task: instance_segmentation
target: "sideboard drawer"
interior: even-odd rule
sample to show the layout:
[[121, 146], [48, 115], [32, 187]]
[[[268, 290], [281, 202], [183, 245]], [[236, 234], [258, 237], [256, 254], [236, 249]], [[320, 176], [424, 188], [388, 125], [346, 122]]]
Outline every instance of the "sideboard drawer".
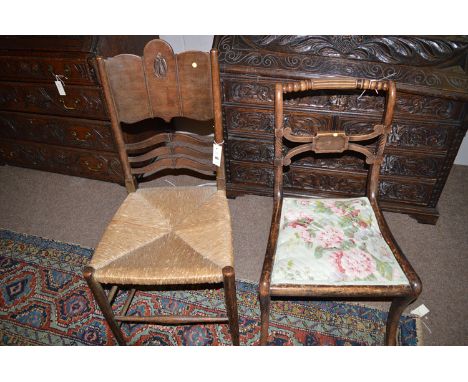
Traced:
[[96, 150], [115, 151], [114, 141], [109, 122], [51, 116], [47, 116], [36, 114], [29, 114], [10, 112], [0, 112], [0, 138], [18, 139], [72, 147], [77, 147]]
[[[226, 112], [225, 119], [226, 128], [230, 134], [238, 134], [249, 135], [257, 137], [261, 134], [266, 135], [274, 135], [274, 116], [272, 110], [264, 109], [257, 109], [237, 107], [227, 107], [225, 111]], [[284, 127], [291, 127], [294, 134], [301, 135], [311, 135], [315, 134], [317, 130], [330, 130], [333, 124], [331, 115], [285, 111], [284, 114]]]
[[55, 75], [60, 75], [66, 86], [70, 84], [87, 85], [97, 85], [98, 82], [95, 70], [91, 62], [91, 56], [84, 54], [78, 56], [74, 55], [68, 58], [66, 54], [57, 57], [43, 56], [39, 55], [33, 56], [11, 55], [4, 55], [0, 56], [0, 76], [4, 81], [39, 82], [48, 82], [52, 84], [56, 79]]
[[[285, 109], [305, 109], [321, 112], [344, 112], [358, 115], [364, 111], [369, 116], [380, 116], [384, 107], [384, 98], [371, 92], [367, 92], [361, 95], [359, 91], [341, 95], [328, 95], [323, 92], [305, 92], [303, 97], [290, 99], [285, 96]], [[395, 109], [395, 118], [425, 118], [430, 117], [448, 121], [459, 119], [463, 111], [464, 103], [459, 101], [399, 92], [397, 87], [398, 94]], [[281, 81], [270, 80], [246, 79], [242, 80], [226, 78], [223, 80], [224, 102], [231, 104], [266, 106], [273, 108], [275, 82]]]
[[117, 154], [113, 153], [99, 152], [94, 152], [80, 149], [66, 148], [38, 143], [7, 140], [0, 139], [0, 160], [7, 164], [26, 167], [72, 175], [116, 182], [121, 182], [123, 178], [122, 168]]
[[65, 87], [66, 92], [66, 96], [60, 96], [54, 84], [30, 84], [2, 82], [0, 85], [0, 110], [21, 111], [36, 113], [59, 115], [96, 119], [107, 119], [107, 112], [101, 89], [97, 87], [69, 85]]

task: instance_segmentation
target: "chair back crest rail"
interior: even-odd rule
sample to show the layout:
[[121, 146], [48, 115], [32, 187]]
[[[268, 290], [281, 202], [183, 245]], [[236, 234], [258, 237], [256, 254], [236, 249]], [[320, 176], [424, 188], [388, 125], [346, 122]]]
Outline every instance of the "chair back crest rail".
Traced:
[[[385, 80], [374, 80], [349, 78], [327, 78], [323, 79], [308, 79], [296, 82], [284, 83], [277, 83], [275, 89], [275, 157], [274, 161], [275, 171], [274, 196], [275, 200], [281, 199], [283, 183], [283, 166], [289, 166], [293, 157], [309, 151], [319, 154], [324, 153], [341, 153], [345, 151], [354, 151], [363, 154], [367, 163], [370, 167], [368, 175], [367, 194], [372, 201], [376, 200], [380, 167], [383, 160], [383, 155], [388, 134], [390, 134], [396, 97], [396, 88], [393, 81]], [[315, 90], [367, 90], [386, 93], [386, 103], [381, 123], [374, 125], [372, 133], [348, 135], [343, 131], [317, 131], [315, 135], [305, 136], [294, 135], [291, 127], [284, 128], [283, 99], [284, 94], [295, 93], [300, 98], [300, 93]], [[283, 139], [299, 144], [283, 155]], [[368, 141], [378, 137], [376, 149], [374, 150], [367, 146], [354, 142], [361, 142]]]
[[[117, 146], [124, 171], [127, 191], [135, 191], [136, 185], [135, 175], [149, 175], [165, 169], [187, 169], [207, 175], [212, 175], [216, 171], [218, 188], [224, 189], [224, 179], [223, 162], [219, 168], [212, 164], [212, 149], [213, 139], [220, 144], [223, 140], [222, 127], [219, 70], [216, 49], [210, 53], [191, 51], [175, 54], [169, 44], [162, 40], [152, 40], [145, 47], [142, 57], [131, 54], [123, 54], [108, 58], [98, 58], [98, 65]], [[126, 143], [122, 132], [121, 123], [132, 124], [146, 119], [160, 118], [167, 122], [171, 121], [175, 117], [183, 117], [201, 121], [214, 120], [214, 138], [181, 131], [161, 131], [146, 139], [135, 143]]]

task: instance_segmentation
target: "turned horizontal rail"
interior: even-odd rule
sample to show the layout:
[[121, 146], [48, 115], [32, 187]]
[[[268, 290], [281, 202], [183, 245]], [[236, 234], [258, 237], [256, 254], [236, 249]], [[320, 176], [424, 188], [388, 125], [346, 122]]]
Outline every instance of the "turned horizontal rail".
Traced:
[[286, 83], [282, 84], [283, 93], [297, 92], [311, 90], [322, 90], [335, 89], [350, 90], [354, 89], [369, 90], [382, 90], [386, 91], [390, 88], [387, 80], [380, 80], [358, 79], [354, 78], [352, 79], [308, 79], [295, 82]]

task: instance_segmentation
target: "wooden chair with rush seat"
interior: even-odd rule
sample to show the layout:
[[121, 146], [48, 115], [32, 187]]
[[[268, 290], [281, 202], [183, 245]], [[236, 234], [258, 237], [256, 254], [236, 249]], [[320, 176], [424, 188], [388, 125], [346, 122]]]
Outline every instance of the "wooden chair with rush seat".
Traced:
[[[396, 88], [394, 82], [386, 80], [349, 79], [345, 78], [322, 78], [275, 84], [274, 204], [269, 239], [260, 280], [259, 293], [261, 312], [261, 345], [267, 345], [271, 298], [312, 298], [341, 299], [350, 298], [392, 300], [387, 322], [385, 340], [386, 345], [396, 345], [399, 319], [405, 308], [419, 296], [422, 287], [420, 279], [396, 243], [380, 209], [377, 200], [380, 169], [383, 159], [385, 146], [391, 127], [396, 99]], [[366, 134], [355, 135], [350, 131], [319, 131], [314, 126], [310, 132], [296, 131], [293, 125], [285, 128], [283, 109], [288, 107], [288, 102], [304, 96], [312, 96], [319, 91], [336, 94], [354, 92], [360, 90], [378, 91], [378, 96], [386, 95], [382, 123], [374, 125]], [[289, 166], [294, 158], [312, 152], [316, 155], [341, 155], [346, 151], [353, 151], [362, 155], [369, 167], [368, 172], [366, 196], [346, 199], [334, 198], [285, 197], [283, 193], [283, 181], [284, 167]]]
[[[212, 163], [213, 140], [221, 145], [223, 141], [219, 73], [217, 51], [174, 53], [169, 44], [162, 40], [152, 40], [145, 47], [143, 57], [127, 54], [98, 60], [99, 71], [102, 82], [129, 194], [109, 224], [89, 264], [84, 271], [84, 276], [112, 332], [120, 345], [127, 343], [119, 325], [123, 322], [174, 324], [228, 322], [233, 344], [239, 345], [239, 333], [230, 214], [224, 188], [224, 165], [217, 166]], [[178, 316], [161, 315], [144, 317], [127, 314], [138, 287], [179, 287], [184, 285], [218, 288], [224, 287], [227, 315], [222, 317]], [[214, 136], [178, 131], [159, 132], [138, 142], [126, 143], [120, 123], [130, 124], [157, 117], [169, 121], [175, 117], [184, 117], [200, 121], [214, 120]], [[216, 187], [158, 187], [137, 189], [137, 177], [144, 176], [168, 169], [187, 169], [203, 174], [216, 175]], [[111, 304], [120, 287], [130, 289], [127, 300], [119, 313], [115, 315]]]

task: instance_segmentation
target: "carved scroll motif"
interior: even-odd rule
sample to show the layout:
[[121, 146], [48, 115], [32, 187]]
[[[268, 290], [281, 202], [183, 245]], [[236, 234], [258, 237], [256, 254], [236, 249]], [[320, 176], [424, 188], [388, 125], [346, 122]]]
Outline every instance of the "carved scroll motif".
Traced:
[[[468, 41], [450, 41], [442, 39], [430, 39], [413, 36], [347, 36], [313, 36], [225, 36], [219, 41], [220, 62], [232, 65], [244, 65], [263, 69], [279, 69], [308, 72], [317, 74], [338, 75], [379, 79], [391, 75], [393, 80], [416, 85], [450, 87], [468, 91], [468, 82], [465, 74], [438, 71], [437, 74], [423, 66], [440, 66], [453, 64], [455, 60], [462, 60], [468, 48]], [[339, 59], [348, 59], [345, 66]], [[403, 68], [402, 64], [416, 66], [416, 68], [408, 66]], [[264, 53], [269, 48], [272, 52]]]
[[338, 57], [359, 60], [368, 60], [396, 64], [431, 65], [441, 64], [465, 52], [468, 47], [468, 41], [451, 41], [446, 39], [411, 36], [389, 36], [331, 35], [328, 36], [245, 36], [241, 39], [247, 44], [253, 44], [260, 48], [268, 48], [290, 53], [305, 53], [328, 57]]

